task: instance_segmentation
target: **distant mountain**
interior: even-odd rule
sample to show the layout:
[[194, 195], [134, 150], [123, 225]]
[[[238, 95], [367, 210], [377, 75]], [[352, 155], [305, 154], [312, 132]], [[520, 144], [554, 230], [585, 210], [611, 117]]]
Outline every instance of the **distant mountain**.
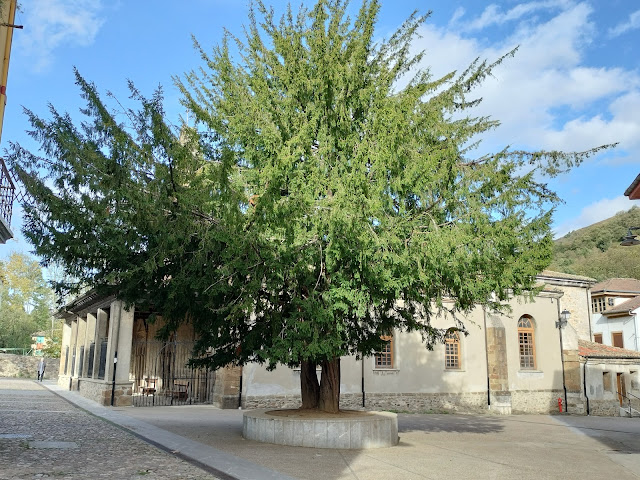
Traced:
[[[630, 226], [640, 226], [640, 209], [637, 205], [628, 211], [619, 213], [610, 218], [581, 229], [571, 232], [554, 242], [554, 259], [549, 269], [569, 273], [588, 276], [600, 280], [615, 277], [626, 277], [640, 279], [640, 245], [623, 247], [619, 244]], [[633, 232], [638, 234], [640, 239], [640, 230]]]

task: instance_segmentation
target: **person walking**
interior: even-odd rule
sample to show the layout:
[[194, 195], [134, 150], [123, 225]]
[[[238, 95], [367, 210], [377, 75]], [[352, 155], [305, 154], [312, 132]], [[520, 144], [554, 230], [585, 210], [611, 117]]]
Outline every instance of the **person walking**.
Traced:
[[38, 364], [38, 380], [41, 381], [43, 380], [46, 367], [46, 362], [44, 357], [43, 356]]

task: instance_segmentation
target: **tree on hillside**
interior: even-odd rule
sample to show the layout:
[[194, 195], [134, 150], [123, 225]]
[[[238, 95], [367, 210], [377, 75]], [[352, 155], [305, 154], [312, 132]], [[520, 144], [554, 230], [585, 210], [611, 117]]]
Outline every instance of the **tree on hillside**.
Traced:
[[630, 226], [640, 225], [640, 207], [633, 206], [627, 211], [619, 212], [610, 218], [572, 232], [554, 241], [553, 261], [550, 268], [555, 270], [587, 276], [600, 280], [617, 277], [625, 277], [640, 278], [640, 256], [634, 247], [621, 246], [620, 242]]
[[[388, 41], [374, 43], [374, 27], [380, 6], [378, 0], [365, 0], [353, 21], [344, 16], [348, 1], [319, 0], [311, 10], [288, 11], [280, 21], [258, 1], [244, 41], [229, 35], [209, 54], [199, 47], [205, 67], [177, 81], [197, 125], [174, 128], [164, 119], [161, 91], [148, 100], [130, 87], [141, 108], [110, 111], [99, 97], [96, 87], [77, 75], [89, 119], [78, 125], [52, 108], [50, 121], [27, 111], [43, 153], [33, 154], [14, 144], [9, 159], [27, 190], [24, 234], [46, 262], [59, 262], [79, 285], [59, 284], [63, 291], [87, 283], [143, 308], [153, 307], [167, 322], [166, 332], [189, 320], [199, 336], [194, 361], [214, 367], [252, 362], [301, 366], [302, 407], [338, 411], [340, 356], [369, 356], [383, 347], [382, 337], [396, 330], [420, 332], [429, 349], [447, 333], [431, 324], [432, 317], [445, 309], [457, 320], [451, 327], [466, 331], [458, 316], [479, 304], [497, 309], [511, 295], [532, 291], [536, 274], [550, 264], [552, 244], [549, 224], [557, 196], [536, 179], [574, 166], [598, 149], [582, 153], [504, 151], [474, 158], [475, 138], [498, 124], [489, 118], [463, 115], [480, 100], [468, 96], [499, 62], [476, 61], [464, 72], [435, 79], [426, 71], [415, 71], [421, 56], [411, 57], [409, 45], [426, 16], [412, 15]], [[323, 369], [319, 384], [315, 367]]]
[[6, 261], [0, 261], [0, 347], [7, 348], [29, 348], [32, 340], [31, 335], [39, 330], [46, 330], [50, 325], [50, 317], [53, 298], [52, 292], [43, 279], [41, 269], [38, 263], [26, 255], [13, 252]]

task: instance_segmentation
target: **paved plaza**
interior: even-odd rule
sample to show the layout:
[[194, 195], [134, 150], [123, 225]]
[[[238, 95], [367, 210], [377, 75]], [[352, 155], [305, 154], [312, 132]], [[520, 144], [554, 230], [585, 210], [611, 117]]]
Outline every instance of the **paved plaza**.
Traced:
[[222, 410], [206, 405], [175, 407], [103, 407], [50, 382], [39, 384], [31, 380], [0, 379], [0, 479], [68, 478], [229, 479], [257, 480], [266, 479], [450, 479], [636, 479], [640, 478], [640, 419], [596, 417], [529, 415], [497, 416], [491, 415], [399, 414], [400, 443], [397, 447], [368, 450], [334, 450], [279, 446], [244, 440], [241, 435], [242, 411]]
[[31, 380], [0, 379], [0, 479], [98, 479], [102, 478], [125, 479], [177, 479], [210, 480], [219, 478], [170, 453], [160, 449], [114, 425], [79, 408], [53, 393], [42, 384]]

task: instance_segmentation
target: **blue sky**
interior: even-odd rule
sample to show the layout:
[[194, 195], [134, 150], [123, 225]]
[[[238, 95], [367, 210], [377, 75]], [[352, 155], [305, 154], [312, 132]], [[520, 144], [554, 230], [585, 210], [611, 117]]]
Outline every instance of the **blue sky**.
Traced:
[[[578, 168], [549, 182], [566, 202], [555, 212], [554, 228], [558, 236], [598, 221], [634, 205], [622, 193], [640, 171], [640, 2], [625, 0], [572, 1], [568, 0], [501, 1], [491, 4], [473, 1], [433, 1], [383, 0], [377, 34], [380, 38], [390, 35], [413, 10], [434, 12], [422, 28], [414, 49], [427, 51], [421, 67], [430, 68], [435, 77], [465, 67], [476, 57], [494, 59], [518, 45], [518, 55], [501, 65], [477, 92], [484, 100], [475, 113], [488, 114], [503, 124], [483, 140], [483, 149], [497, 150], [509, 145], [516, 148], [579, 150], [619, 141], [619, 148], [591, 159]], [[220, 42], [225, 28], [239, 35], [247, 22], [248, 0], [191, 0], [181, 3], [158, 0], [152, 2], [89, 0], [21, 0], [16, 22], [25, 28], [15, 32], [7, 89], [8, 100], [0, 148], [6, 148], [9, 141], [36, 148], [25, 132], [29, 128], [22, 106], [46, 117], [48, 103], [80, 120], [81, 101], [73, 76], [73, 66], [104, 93], [111, 91], [125, 103], [129, 97], [125, 81], [130, 78], [144, 94], [150, 95], [157, 86], [163, 85], [168, 116], [177, 123], [184, 112], [171, 78], [198, 67], [201, 61], [192, 47], [192, 33], [206, 49]], [[12, 226], [16, 237], [0, 250], [1, 258], [16, 250], [30, 250], [19, 231], [21, 224], [20, 207], [15, 205]], [[281, 13], [288, 2], [275, 0], [269, 3]], [[361, 2], [353, 0], [351, 7], [354, 11]]]

